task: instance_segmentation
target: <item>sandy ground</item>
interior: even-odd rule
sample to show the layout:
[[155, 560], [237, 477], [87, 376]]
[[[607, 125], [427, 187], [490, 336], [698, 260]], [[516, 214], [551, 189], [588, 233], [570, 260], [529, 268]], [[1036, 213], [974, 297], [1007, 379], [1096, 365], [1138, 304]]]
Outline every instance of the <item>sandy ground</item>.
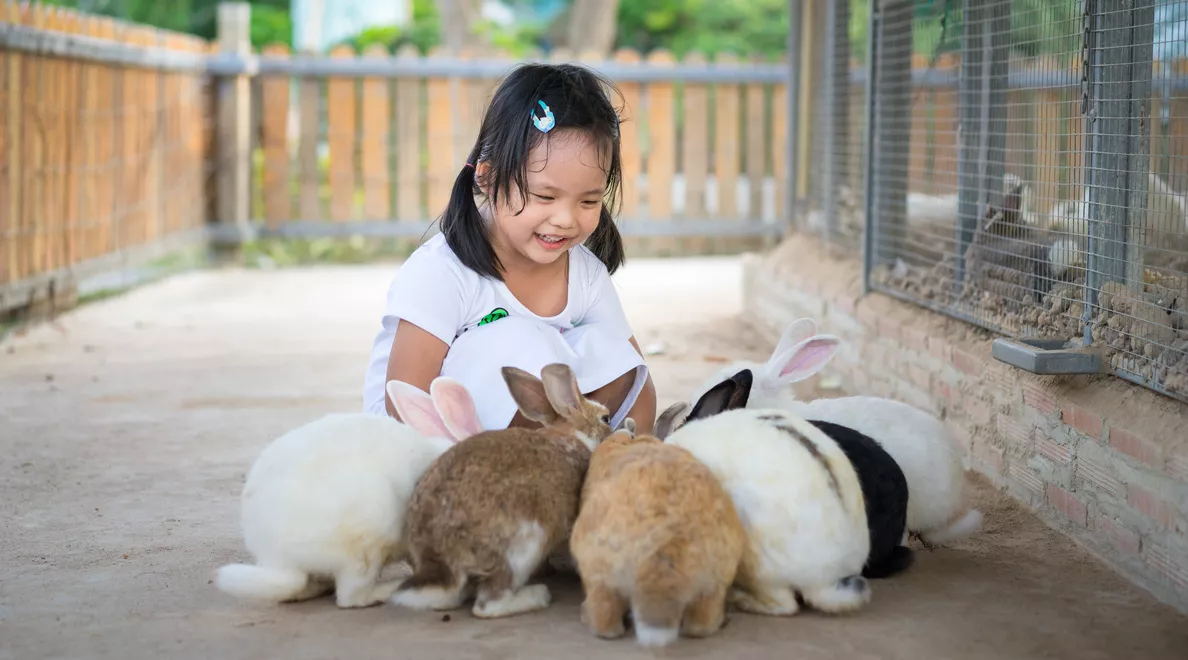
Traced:
[[[188, 274], [93, 305], [3, 342], [0, 354], [0, 658], [87, 657], [528, 658], [649, 656], [628, 641], [597, 641], [579, 623], [580, 590], [574, 578], [552, 576], [555, 603], [548, 611], [500, 621], [478, 621], [463, 609], [445, 617], [388, 607], [340, 612], [329, 599], [276, 607], [233, 600], [217, 591], [209, 581], [218, 564], [247, 558], [238, 531], [237, 498], [251, 460], [273, 436], [326, 412], [357, 408], [363, 368], [391, 265], [282, 271], [221, 271]], [[1188, 620], [1123, 580], [978, 480], [974, 496], [987, 515], [986, 531], [974, 540], [919, 555], [915, 568], [894, 579], [875, 582], [873, 604], [855, 616], [832, 618], [809, 612], [788, 620], [737, 614], [716, 638], [682, 642], [662, 656], [768, 658], [1184, 658], [1188, 643]], [[766, 347], [738, 321], [740, 269], [737, 258], [635, 263], [616, 277], [641, 343], [664, 338], [669, 351], [650, 360], [664, 405], [687, 391], [724, 356], [764, 355]]]

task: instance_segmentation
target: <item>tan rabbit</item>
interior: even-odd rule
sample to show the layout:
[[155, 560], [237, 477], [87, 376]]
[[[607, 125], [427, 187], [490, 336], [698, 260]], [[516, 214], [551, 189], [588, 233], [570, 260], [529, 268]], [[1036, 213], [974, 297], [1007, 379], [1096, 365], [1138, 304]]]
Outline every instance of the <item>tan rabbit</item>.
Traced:
[[679, 634], [699, 638], [715, 634], [725, 622], [725, 600], [743, 555], [746, 537], [732, 501], [711, 471], [688, 451], [649, 435], [633, 437], [633, 422], [600, 444], [593, 452], [570, 545], [586, 593], [581, 620], [599, 637], [614, 638], [624, 634], [623, 616], [630, 605], [637, 643], [644, 646], [664, 646], [676, 640]]
[[525, 585], [546, 557], [567, 540], [578, 511], [579, 496], [592, 449], [611, 433], [607, 408], [582, 396], [572, 370], [562, 363], [544, 366], [541, 379], [514, 367], [502, 368], [503, 377], [522, 415], [543, 425], [543, 429], [513, 429], [479, 432], [449, 449], [432, 464], [415, 487], [407, 514], [407, 535], [414, 573], [392, 597], [391, 603], [418, 609], [457, 609], [475, 592], [473, 615], [484, 618], [504, 617], [546, 608], [552, 599], [545, 584]]

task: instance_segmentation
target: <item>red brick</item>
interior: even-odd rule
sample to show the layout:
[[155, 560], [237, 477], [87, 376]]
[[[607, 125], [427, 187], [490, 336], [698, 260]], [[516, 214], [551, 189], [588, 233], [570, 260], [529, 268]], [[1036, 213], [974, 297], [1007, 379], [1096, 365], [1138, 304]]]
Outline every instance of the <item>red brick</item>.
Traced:
[[856, 315], [859, 321], [865, 326], [870, 329], [877, 329], [880, 317], [879, 313], [875, 310], [871, 304], [866, 304], [858, 307]]
[[1072, 453], [1070, 448], [1064, 445], [1060, 445], [1050, 438], [1046, 433], [1040, 431], [1035, 434], [1035, 444], [1036, 452], [1054, 462], [1061, 465], [1066, 465], [1071, 461]]
[[1098, 529], [1111, 545], [1121, 552], [1132, 555], [1138, 555], [1141, 550], [1141, 542], [1139, 534], [1122, 524], [1103, 515], [1099, 515], [1097, 522]]
[[1163, 546], [1156, 544], [1146, 544], [1147, 551], [1146, 562], [1158, 572], [1166, 577], [1179, 589], [1188, 589], [1188, 553], [1182, 552], [1170, 552]]
[[1188, 480], [1188, 452], [1182, 452], [1169, 457], [1165, 468], [1169, 476], [1175, 479], [1183, 481]]
[[1113, 497], [1121, 499], [1125, 497], [1125, 486], [1114, 476], [1113, 472], [1109, 467], [1091, 459], [1082, 457], [1078, 459], [1077, 474], [1083, 481], [1087, 482], [1100, 491]]
[[974, 396], [968, 394], [964, 396], [963, 406], [965, 414], [973, 421], [978, 424], [983, 425], [989, 424], [992, 418], [992, 410], [990, 404], [979, 399]]
[[1034, 383], [1025, 383], [1022, 388], [1024, 403], [1045, 415], [1051, 415], [1056, 411], [1057, 405], [1056, 399], [1050, 394]]
[[1017, 464], [1012, 466], [1010, 474], [1012, 480], [1023, 487], [1027, 490], [1037, 494], [1044, 492], [1044, 484], [1042, 478], [1036, 472], [1024, 465]]
[[985, 363], [982, 358], [964, 350], [960, 349], [953, 349], [952, 354], [952, 364], [959, 370], [967, 374], [978, 376], [982, 374], [985, 368]]
[[1128, 484], [1126, 498], [1128, 503], [1136, 510], [1165, 529], [1170, 529], [1175, 515], [1175, 511], [1172, 505], [1157, 495], [1142, 487], [1135, 484]]
[[933, 380], [931, 388], [932, 395], [938, 400], [946, 404], [950, 403], [953, 398], [953, 393], [950, 385], [938, 377]]
[[1075, 523], [1083, 527], [1087, 525], [1088, 506], [1074, 495], [1055, 485], [1047, 484], [1046, 491], [1048, 501], [1051, 505]]
[[902, 328], [900, 342], [905, 348], [922, 353], [927, 352], [927, 334], [923, 331], [913, 327], [907, 326]]
[[1006, 415], [999, 415], [996, 421], [998, 430], [998, 434], [1002, 437], [1008, 447], [1014, 447], [1026, 450], [1030, 448], [1034, 427], [1027, 425], [1012, 418]]
[[926, 367], [916, 364], [908, 364], [908, 375], [912, 383], [926, 391], [930, 390], [931, 380], [931, 373]]
[[1062, 411], [1062, 422], [1097, 440], [1102, 437], [1104, 424], [1100, 416], [1082, 407], [1074, 405], [1070, 405]]
[[877, 326], [880, 338], [885, 338], [898, 343], [901, 332], [901, 327], [899, 321], [893, 317], [883, 315], [878, 319]]
[[927, 345], [929, 354], [947, 363], [951, 361], [952, 357], [952, 348], [942, 337], [930, 336], [927, 341]]
[[978, 458], [985, 464], [993, 469], [996, 474], [1004, 474], [1005, 459], [1004, 461], [1005, 450], [986, 443], [981, 443], [978, 448], [977, 453]]
[[1121, 429], [1111, 428], [1109, 432], [1109, 444], [1119, 451], [1150, 467], [1161, 469], [1163, 464], [1161, 447], [1146, 438]]

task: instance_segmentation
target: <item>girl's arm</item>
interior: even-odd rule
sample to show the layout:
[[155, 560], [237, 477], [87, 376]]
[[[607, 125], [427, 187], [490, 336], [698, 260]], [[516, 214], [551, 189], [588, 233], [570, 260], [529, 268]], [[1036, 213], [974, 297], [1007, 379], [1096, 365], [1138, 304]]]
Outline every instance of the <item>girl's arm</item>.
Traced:
[[[439, 375], [448, 350], [447, 344], [440, 339], [415, 324], [401, 320], [398, 324], [389, 357], [386, 381], [399, 380], [410, 384], [428, 393], [431, 382]], [[385, 405], [388, 415], [399, 420], [390, 397], [385, 396]]]
[[[646, 381], [628, 415], [635, 421], [637, 434], [652, 434], [657, 411], [657, 396], [650, 369]], [[639, 354], [644, 357], [636, 339], [633, 335], [629, 341]]]

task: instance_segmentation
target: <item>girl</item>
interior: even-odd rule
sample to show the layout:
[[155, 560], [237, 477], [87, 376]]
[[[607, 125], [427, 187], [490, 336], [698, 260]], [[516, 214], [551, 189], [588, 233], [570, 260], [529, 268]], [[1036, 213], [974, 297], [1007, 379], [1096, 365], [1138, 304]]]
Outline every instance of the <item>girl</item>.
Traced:
[[440, 218], [441, 231], [414, 252], [398, 270], [390, 286], [365, 382], [365, 408], [373, 413], [397, 416], [384, 390], [387, 380], [398, 379], [426, 390], [437, 375], [450, 376], [465, 385], [474, 397], [480, 422], [485, 430], [536, 425], [520, 416], [501, 376], [501, 366], [515, 366], [538, 376], [546, 363], [565, 362], [574, 370], [583, 394], [607, 406], [613, 428], [630, 415], [641, 433], [651, 432], [657, 407], [654, 386], [609, 276], [625, 261], [622, 240], [607, 206], [614, 205], [621, 182], [619, 118], [605, 91], [612, 86], [584, 67], [567, 64], [532, 64], [519, 67], [500, 84], [483, 119], [478, 139], [455, 181], [447, 208]]

